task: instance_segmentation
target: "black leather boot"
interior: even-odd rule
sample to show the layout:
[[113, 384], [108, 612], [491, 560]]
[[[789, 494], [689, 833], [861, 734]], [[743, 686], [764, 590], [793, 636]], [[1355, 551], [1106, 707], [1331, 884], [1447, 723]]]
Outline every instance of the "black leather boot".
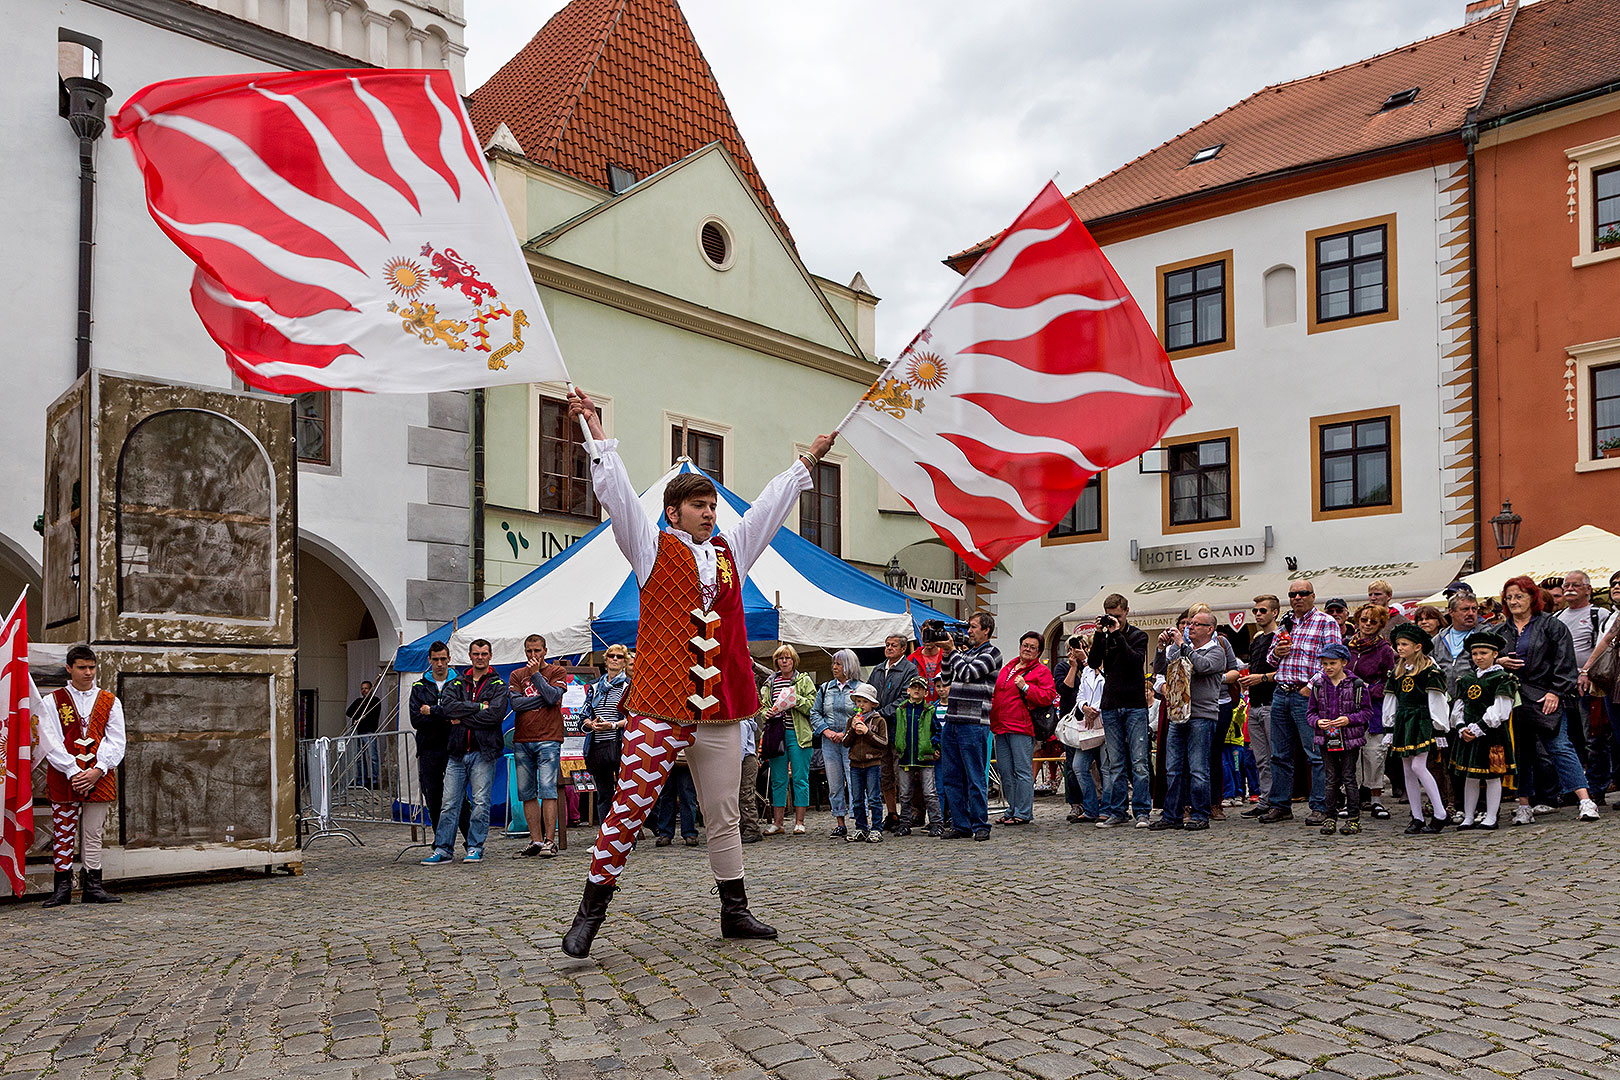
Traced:
[[102, 886], [102, 869], [85, 869], [81, 873], [82, 903], [91, 904], [122, 903], [121, 898], [107, 892]]
[[729, 939], [776, 939], [778, 935], [775, 929], [757, 920], [749, 911], [743, 877], [727, 881], [717, 881], [717, 887], [721, 900], [721, 922], [722, 936]]
[[54, 877], [54, 890], [49, 899], [42, 903], [42, 907], [49, 908], [65, 905], [71, 903], [72, 881], [72, 870], [67, 871], [56, 871]]
[[578, 911], [571, 927], [562, 940], [561, 948], [570, 957], [583, 958], [588, 956], [592, 943], [604, 919], [616, 885], [587, 882]]

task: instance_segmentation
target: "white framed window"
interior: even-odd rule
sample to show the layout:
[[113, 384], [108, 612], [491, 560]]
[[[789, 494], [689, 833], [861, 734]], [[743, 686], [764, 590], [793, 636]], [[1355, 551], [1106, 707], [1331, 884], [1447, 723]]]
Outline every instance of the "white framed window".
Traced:
[[673, 466], [683, 455], [720, 485], [727, 484], [732, 427], [699, 418], [664, 411], [665, 442], [668, 449], [667, 464]]
[[[847, 456], [828, 452], [811, 472], [813, 488], [800, 494], [798, 534], [833, 555], [844, 558], [848, 550], [847, 475]], [[810, 453], [809, 444], [795, 444], [794, 453]]]
[[[601, 521], [601, 510], [590, 482], [588, 457], [583, 446], [584, 437], [578, 422], [567, 417], [567, 388], [561, 384], [531, 384], [529, 406], [529, 445], [534, 448], [535, 458], [528, 464], [528, 509], [532, 512], [563, 515]], [[612, 399], [593, 395], [604, 433], [612, 438]]]
[[1572, 259], [1572, 265], [1577, 267], [1620, 258], [1620, 245], [1600, 244], [1600, 237], [1620, 224], [1620, 135], [1566, 150], [1570, 172], [1569, 181], [1575, 187], [1574, 203], [1571, 208], [1578, 235], [1578, 252]]
[[1620, 337], [1567, 347], [1566, 381], [1574, 383], [1573, 418], [1576, 424], [1576, 450], [1575, 471], [1580, 472], [1600, 471], [1620, 468], [1620, 457], [1606, 458], [1599, 448], [1602, 443], [1620, 436]]

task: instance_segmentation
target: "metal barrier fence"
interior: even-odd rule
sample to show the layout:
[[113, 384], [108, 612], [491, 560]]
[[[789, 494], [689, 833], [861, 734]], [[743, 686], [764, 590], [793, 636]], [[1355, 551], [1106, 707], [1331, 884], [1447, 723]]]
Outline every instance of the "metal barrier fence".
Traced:
[[300, 820], [304, 847], [323, 838], [340, 837], [357, 846], [363, 843], [350, 824], [392, 824], [411, 828], [410, 842], [406, 847], [426, 846], [427, 814], [418, 779], [413, 732], [393, 730], [369, 734], [301, 740], [298, 749]]

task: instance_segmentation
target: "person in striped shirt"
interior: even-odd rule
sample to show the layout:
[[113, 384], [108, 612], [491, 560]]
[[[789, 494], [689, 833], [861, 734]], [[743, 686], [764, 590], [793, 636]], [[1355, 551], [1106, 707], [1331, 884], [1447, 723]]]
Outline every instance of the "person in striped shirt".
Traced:
[[1300, 745], [1310, 763], [1311, 773], [1308, 826], [1320, 826], [1327, 818], [1324, 766], [1307, 717], [1307, 684], [1320, 669], [1320, 653], [1328, 644], [1342, 644], [1342, 631], [1334, 618], [1315, 607], [1315, 591], [1310, 579], [1292, 581], [1288, 594], [1290, 609], [1284, 616], [1267, 658], [1277, 668], [1269, 677], [1275, 684], [1270, 719], [1272, 765], [1271, 808], [1257, 820], [1268, 824], [1292, 819], [1295, 747]]

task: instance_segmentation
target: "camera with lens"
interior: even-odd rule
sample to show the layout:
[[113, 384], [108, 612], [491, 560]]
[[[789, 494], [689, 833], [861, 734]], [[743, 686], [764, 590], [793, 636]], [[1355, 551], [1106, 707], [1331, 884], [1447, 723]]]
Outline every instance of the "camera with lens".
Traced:
[[1119, 624], [1117, 619], [1113, 615], [1104, 614], [1097, 617], [1096, 624], [1098, 630], [1105, 631], [1111, 631], [1117, 629]]
[[923, 622], [920, 626], [920, 637], [923, 644], [940, 643], [950, 639], [951, 635], [946, 631], [942, 620], [936, 619], [930, 619]]

